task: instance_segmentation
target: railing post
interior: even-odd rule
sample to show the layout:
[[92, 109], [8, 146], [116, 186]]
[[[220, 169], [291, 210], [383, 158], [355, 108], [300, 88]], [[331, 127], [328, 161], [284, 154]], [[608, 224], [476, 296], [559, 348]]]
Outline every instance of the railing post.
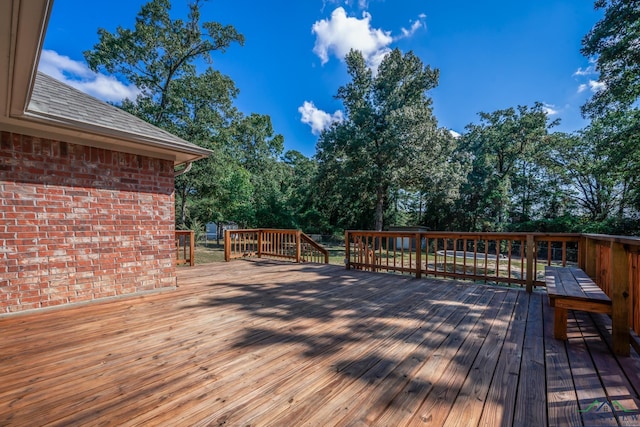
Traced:
[[262, 257], [262, 252], [263, 234], [263, 230], [261, 229], [259, 229], [257, 233], [257, 247], [258, 245], [257, 252], [257, 257], [260, 258]]
[[345, 265], [347, 270], [351, 269], [350, 268], [350, 240], [349, 231], [345, 231]]
[[589, 237], [585, 237], [584, 240], [583, 261], [583, 266], [581, 267], [586, 274], [592, 278], [595, 278], [597, 274], [596, 259], [596, 244], [594, 240]]
[[296, 230], [295, 236], [296, 242], [296, 254], [295, 259], [296, 263], [300, 263], [301, 261], [301, 230]]
[[613, 241], [611, 251], [611, 264], [612, 306], [612, 327], [613, 349], [615, 354], [623, 356], [630, 356], [629, 297], [629, 269], [627, 253], [623, 244]]
[[526, 270], [526, 290], [528, 293], [532, 293], [535, 280], [534, 255], [536, 250], [534, 236], [531, 234], [527, 234], [526, 239], [526, 261], [527, 265]]
[[416, 244], [416, 278], [419, 279], [421, 278], [422, 269], [421, 268], [421, 236], [420, 232], [415, 234]]
[[225, 262], [229, 262], [231, 258], [231, 237], [230, 239], [231, 230], [224, 230], [224, 252]]
[[190, 240], [190, 257], [189, 261], [191, 267], [195, 265], [195, 231], [191, 230], [189, 234]]

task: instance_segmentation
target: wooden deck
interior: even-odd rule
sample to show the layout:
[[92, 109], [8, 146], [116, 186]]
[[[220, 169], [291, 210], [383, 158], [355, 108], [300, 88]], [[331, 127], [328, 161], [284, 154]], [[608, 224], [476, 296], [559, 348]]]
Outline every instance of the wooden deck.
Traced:
[[553, 314], [545, 294], [445, 280], [422, 279], [349, 270], [337, 266], [268, 262], [237, 261], [180, 269], [178, 290], [63, 309], [0, 318], [0, 425], [20, 425], [315, 426], [350, 425], [404, 426], [409, 425], [510, 426], [639, 425], [640, 358], [633, 350], [630, 358], [615, 358], [610, 351], [607, 316], [569, 312], [568, 343], [552, 338]]

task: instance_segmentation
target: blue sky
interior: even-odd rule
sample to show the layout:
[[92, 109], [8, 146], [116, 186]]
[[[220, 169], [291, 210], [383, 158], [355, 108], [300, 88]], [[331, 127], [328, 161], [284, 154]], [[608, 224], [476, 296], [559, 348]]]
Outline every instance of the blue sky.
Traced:
[[[312, 157], [320, 130], [342, 116], [342, 105], [334, 99], [338, 88], [349, 80], [342, 56], [351, 48], [362, 50], [373, 68], [389, 49], [398, 48], [404, 52], [413, 51], [424, 63], [440, 69], [440, 85], [430, 93], [434, 101], [434, 112], [441, 126], [462, 133], [467, 124], [478, 121], [478, 113], [540, 102], [544, 103], [551, 117], [562, 119], [558, 130], [570, 132], [584, 127], [586, 123], [580, 116], [580, 107], [599, 86], [592, 62], [580, 54], [581, 39], [601, 17], [590, 0], [538, 0], [534, 1], [488, 0], [482, 2], [465, 0], [438, 1], [434, 0], [301, 0], [297, 1], [209, 0], [201, 8], [203, 19], [232, 25], [247, 38], [244, 46], [234, 45], [223, 54], [215, 54], [213, 66], [233, 79], [241, 92], [235, 103], [244, 114], [257, 113], [271, 116], [275, 131], [285, 136], [285, 147]], [[40, 65], [41, 70], [103, 100], [117, 102], [125, 96], [134, 97], [138, 89], [126, 86], [111, 76], [97, 75], [86, 68], [82, 52], [91, 49], [97, 41], [98, 27], [113, 31], [118, 26], [131, 27], [144, 0], [108, 0], [88, 9], [86, 0], [55, 0]], [[186, 0], [172, 0], [174, 17], [186, 17]]]

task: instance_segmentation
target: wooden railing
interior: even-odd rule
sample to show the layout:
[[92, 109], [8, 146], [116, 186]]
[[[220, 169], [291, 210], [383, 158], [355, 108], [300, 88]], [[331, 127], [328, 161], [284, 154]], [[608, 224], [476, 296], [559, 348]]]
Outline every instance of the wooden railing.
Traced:
[[418, 277], [425, 275], [482, 281], [500, 284], [513, 284], [526, 285], [530, 292], [534, 286], [544, 286], [544, 265], [557, 265], [578, 264], [580, 235], [576, 234], [472, 233], [426, 232], [391, 232], [347, 231], [345, 235], [347, 268], [351, 268], [412, 274]]
[[328, 251], [299, 230], [265, 229], [247, 229], [243, 230], [225, 230], [225, 260], [229, 261], [235, 259], [252, 257], [281, 259], [302, 262], [329, 263]]
[[[622, 350], [628, 352], [628, 346], [624, 346], [628, 339], [627, 332], [630, 326], [636, 335], [640, 335], [640, 238], [618, 236], [583, 234], [580, 243], [581, 261], [580, 266], [612, 300], [612, 330], [614, 347], [619, 346], [614, 349], [619, 355]], [[631, 342], [638, 352], [640, 352], [640, 345], [635, 337]]]
[[191, 266], [195, 265], [195, 232], [192, 230], [176, 230], [175, 233], [176, 257], [176, 264], [179, 265], [188, 264]]

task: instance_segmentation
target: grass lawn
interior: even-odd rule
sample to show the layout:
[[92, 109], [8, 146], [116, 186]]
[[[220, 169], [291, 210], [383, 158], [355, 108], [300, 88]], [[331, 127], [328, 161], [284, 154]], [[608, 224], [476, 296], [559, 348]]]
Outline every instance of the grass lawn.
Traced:
[[212, 263], [213, 262], [224, 262], [224, 246], [222, 243], [219, 245], [214, 242], [209, 242], [207, 243], [199, 243], [196, 245], [195, 256], [195, 261], [196, 265]]
[[[197, 243], [195, 251], [195, 264], [198, 265], [216, 262], [224, 262], [224, 246], [222, 243], [218, 245], [214, 242], [208, 242], [206, 243]], [[325, 246], [329, 253], [329, 264], [344, 265], [345, 251], [344, 246], [337, 246], [331, 247]]]

